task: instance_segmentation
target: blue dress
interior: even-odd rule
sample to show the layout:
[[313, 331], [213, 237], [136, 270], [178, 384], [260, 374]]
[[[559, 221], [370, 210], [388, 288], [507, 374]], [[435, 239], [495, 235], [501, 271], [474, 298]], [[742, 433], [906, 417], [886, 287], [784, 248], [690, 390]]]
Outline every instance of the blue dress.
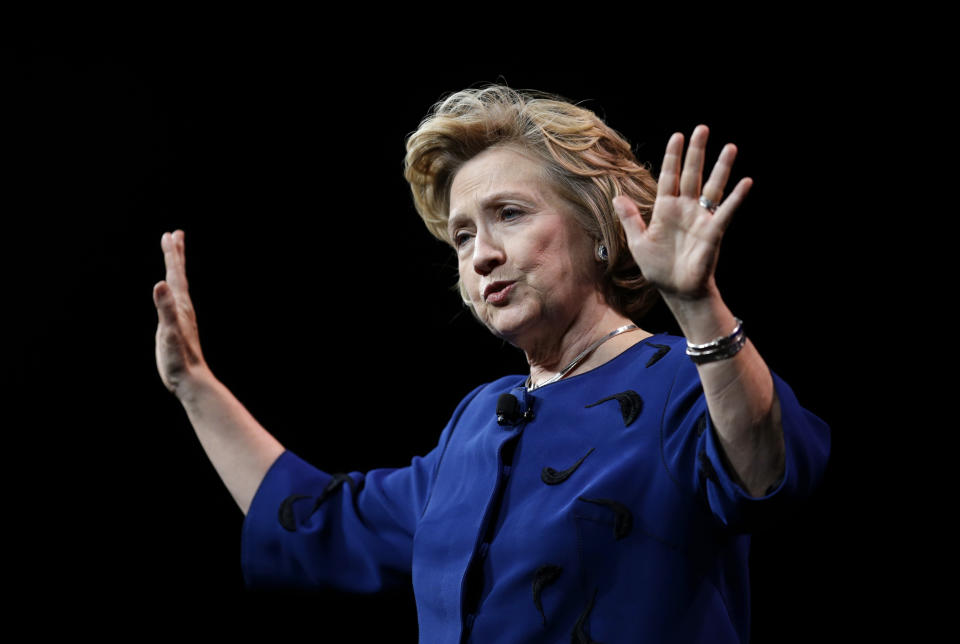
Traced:
[[[799, 405], [791, 389], [774, 374], [774, 386], [781, 405], [787, 462], [783, 478], [763, 498], [750, 498], [729, 475], [707, 408], [696, 368], [684, 353], [685, 339], [661, 334], [644, 340], [598, 368], [528, 392], [523, 386], [525, 376], [509, 376], [477, 388], [459, 404], [434, 449], [407, 467], [337, 475], [324, 474], [287, 450], [271, 467], [253, 499], [242, 530], [242, 567], [248, 587], [330, 587], [365, 593], [413, 580], [421, 642], [428, 644], [471, 642], [748, 642], [749, 635], [748, 531], [769, 509], [806, 497], [821, 478], [829, 453], [829, 428]], [[498, 399], [509, 392], [519, 401], [510, 421], [497, 423]]]

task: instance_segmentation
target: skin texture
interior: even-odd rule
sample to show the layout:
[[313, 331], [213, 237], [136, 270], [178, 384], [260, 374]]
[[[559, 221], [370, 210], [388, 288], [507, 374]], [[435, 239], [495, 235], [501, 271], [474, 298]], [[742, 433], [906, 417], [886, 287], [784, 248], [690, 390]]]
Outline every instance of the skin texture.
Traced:
[[[452, 181], [448, 230], [457, 252], [460, 277], [476, 314], [492, 332], [525, 352], [535, 383], [552, 376], [599, 336], [631, 322], [608, 306], [599, 285], [602, 267], [595, 255], [597, 241], [590, 239], [574, 218], [571, 205], [561, 198], [547, 181], [538, 162], [515, 149], [500, 147], [487, 150], [464, 165]], [[508, 284], [502, 299], [485, 297], [487, 287]], [[628, 346], [650, 334], [634, 333], [627, 336]]]

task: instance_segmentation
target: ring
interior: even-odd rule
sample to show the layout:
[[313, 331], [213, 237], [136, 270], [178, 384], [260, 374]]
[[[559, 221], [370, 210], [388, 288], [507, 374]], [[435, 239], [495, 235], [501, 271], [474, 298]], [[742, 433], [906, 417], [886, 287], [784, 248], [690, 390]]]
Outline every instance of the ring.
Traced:
[[702, 195], [699, 198], [699, 204], [706, 209], [712, 213], [716, 210], [719, 204], [718, 202], [709, 199]]

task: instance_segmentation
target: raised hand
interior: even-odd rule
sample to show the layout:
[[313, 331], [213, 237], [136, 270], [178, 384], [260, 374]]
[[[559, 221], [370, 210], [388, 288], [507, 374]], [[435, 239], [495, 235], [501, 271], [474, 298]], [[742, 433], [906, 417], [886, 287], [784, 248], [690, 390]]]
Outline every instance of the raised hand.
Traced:
[[185, 267], [184, 231], [178, 230], [173, 233], [164, 233], [161, 240], [166, 269], [166, 279], [159, 282], [153, 287], [153, 297], [158, 314], [158, 326], [156, 334], [156, 358], [158, 371], [165, 386], [173, 393], [191, 376], [207, 369], [201, 350], [194, 308], [189, 295]]
[[706, 145], [710, 130], [704, 125], [699, 125], [693, 132], [681, 172], [684, 138], [681, 133], [675, 133], [668, 142], [659, 180], [658, 193], [649, 225], [644, 224], [636, 205], [628, 196], [618, 196], [613, 203], [623, 226], [632, 255], [646, 278], [665, 295], [685, 299], [698, 299], [706, 296], [715, 288], [714, 275], [721, 239], [728, 224], [752, 186], [752, 179], [743, 178], [725, 200], [723, 195], [737, 151], [736, 145], [728, 144], [723, 148], [706, 184], [701, 187]]

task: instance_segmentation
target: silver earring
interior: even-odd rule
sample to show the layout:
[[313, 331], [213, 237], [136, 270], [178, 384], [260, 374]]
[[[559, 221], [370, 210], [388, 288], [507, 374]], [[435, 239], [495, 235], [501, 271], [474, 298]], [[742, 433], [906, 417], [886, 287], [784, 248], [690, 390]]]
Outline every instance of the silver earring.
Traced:
[[604, 262], [608, 262], [608, 251], [605, 245], [601, 242], [597, 245], [596, 254], [599, 261]]

